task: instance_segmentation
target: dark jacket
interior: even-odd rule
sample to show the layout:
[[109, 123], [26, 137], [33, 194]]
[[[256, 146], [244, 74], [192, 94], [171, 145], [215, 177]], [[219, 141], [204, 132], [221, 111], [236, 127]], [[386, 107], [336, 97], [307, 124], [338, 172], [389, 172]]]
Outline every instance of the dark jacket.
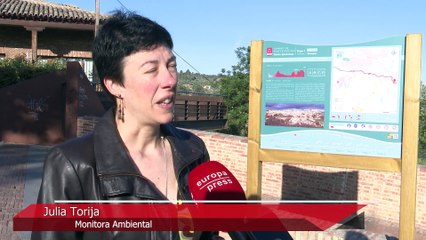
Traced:
[[[129, 156], [116, 128], [112, 111], [108, 111], [98, 124], [93, 133], [71, 140], [52, 149], [45, 160], [43, 178], [38, 198], [38, 203], [52, 203], [56, 200], [164, 200], [168, 199], [154, 186], [154, 184], [143, 176]], [[191, 199], [188, 187], [188, 173], [196, 166], [209, 160], [209, 156], [203, 141], [192, 133], [176, 128], [170, 124], [161, 126], [161, 132], [171, 144], [174, 168], [178, 177], [178, 199]], [[32, 239], [152, 239], [170, 239], [170, 232], [148, 232], [111, 231], [109, 232], [33, 232]], [[172, 239], [176, 239], [178, 234], [174, 231]]]

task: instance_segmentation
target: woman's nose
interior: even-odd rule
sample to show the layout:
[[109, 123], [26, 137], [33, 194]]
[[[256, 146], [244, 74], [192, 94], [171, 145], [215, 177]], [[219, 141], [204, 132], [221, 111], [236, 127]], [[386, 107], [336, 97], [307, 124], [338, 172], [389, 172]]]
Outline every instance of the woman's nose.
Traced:
[[177, 84], [177, 72], [175, 71], [171, 71], [167, 69], [164, 73], [163, 75], [162, 82], [163, 87], [170, 88], [175, 88]]

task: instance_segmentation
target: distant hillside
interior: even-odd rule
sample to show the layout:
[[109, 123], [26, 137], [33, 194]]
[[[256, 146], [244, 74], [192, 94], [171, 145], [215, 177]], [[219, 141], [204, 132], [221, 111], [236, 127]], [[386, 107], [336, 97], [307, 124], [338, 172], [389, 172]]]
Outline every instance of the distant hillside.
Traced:
[[195, 73], [193, 73], [188, 70], [184, 72], [180, 71], [178, 74], [178, 86], [177, 90], [182, 92], [194, 92], [212, 94], [220, 94], [220, 83], [221, 75], [210, 75]]

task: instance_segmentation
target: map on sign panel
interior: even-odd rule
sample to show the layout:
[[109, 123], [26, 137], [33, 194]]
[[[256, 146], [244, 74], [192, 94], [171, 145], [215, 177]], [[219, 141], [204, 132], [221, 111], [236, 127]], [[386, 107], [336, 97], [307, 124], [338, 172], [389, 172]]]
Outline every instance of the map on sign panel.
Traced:
[[331, 112], [348, 112], [365, 113], [388, 114], [396, 114], [398, 110], [398, 98], [394, 97], [398, 95], [399, 87], [398, 81], [400, 73], [400, 47], [388, 46], [390, 47], [345, 47], [332, 49], [332, 65], [331, 108]]

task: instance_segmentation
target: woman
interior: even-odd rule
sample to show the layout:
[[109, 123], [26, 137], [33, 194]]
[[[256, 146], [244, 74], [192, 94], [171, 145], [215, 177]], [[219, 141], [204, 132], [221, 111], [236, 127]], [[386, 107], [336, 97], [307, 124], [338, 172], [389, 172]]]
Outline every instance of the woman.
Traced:
[[[210, 159], [202, 140], [189, 132], [177, 129], [169, 123], [172, 122], [177, 80], [176, 59], [172, 51], [173, 43], [170, 35], [166, 29], [151, 20], [132, 13], [115, 12], [104, 24], [94, 41], [93, 56], [102, 84], [115, 101], [115, 107], [109, 110], [97, 125], [93, 133], [64, 143], [52, 149], [45, 162], [43, 177], [37, 203], [52, 203], [56, 200], [163, 200], [190, 199], [187, 184], [188, 173], [196, 166]], [[158, 232], [114, 232], [33, 232], [32, 239], [179, 239], [179, 233], [166, 231]], [[203, 233], [202, 239], [210, 238], [211, 233]]]

